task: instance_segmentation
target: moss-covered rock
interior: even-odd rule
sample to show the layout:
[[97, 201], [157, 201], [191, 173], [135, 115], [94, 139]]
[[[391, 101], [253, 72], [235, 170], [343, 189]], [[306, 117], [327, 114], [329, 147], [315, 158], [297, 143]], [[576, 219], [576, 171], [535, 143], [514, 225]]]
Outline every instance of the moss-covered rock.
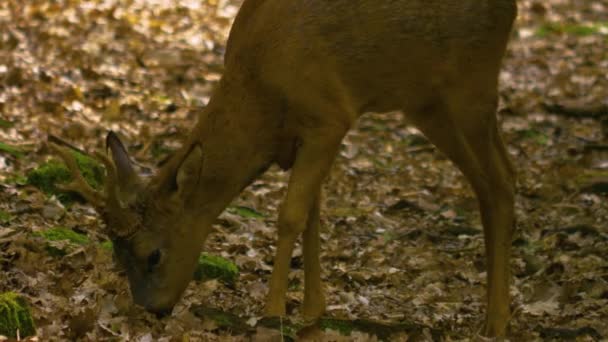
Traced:
[[197, 267], [194, 274], [194, 280], [201, 280], [218, 279], [229, 285], [234, 285], [238, 277], [239, 271], [237, 266], [232, 262], [221, 257], [210, 255], [202, 252], [199, 258]]
[[[61, 202], [69, 203], [82, 198], [74, 193], [67, 193], [60, 190], [55, 185], [69, 182], [72, 178], [71, 173], [64, 163], [54, 159], [52, 159], [27, 173], [27, 184], [33, 185], [49, 195], [56, 195]], [[75, 151], [71, 151], [83, 176], [89, 185], [96, 189], [101, 189], [104, 178], [104, 169], [102, 165], [94, 159]]]
[[12, 292], [8, 292], [0, 294], [0, 334], [12, 338], [17, 338], [17, 331], [20, 337], [24, 337], [33, 335], [36, 333], [34, 321], [33, 320], [29, 308], [25, 299]]
[[54, 256], [63, 256], [67, 254], [78, 245], [83, 245], [89, 243], [89, 238], [85, 235], [73, 231], [73, 230], [62, 227], [55, 227], [33, 234], [35, 235], [44, 238], [47, 242], [46, 248], [49, 253]]

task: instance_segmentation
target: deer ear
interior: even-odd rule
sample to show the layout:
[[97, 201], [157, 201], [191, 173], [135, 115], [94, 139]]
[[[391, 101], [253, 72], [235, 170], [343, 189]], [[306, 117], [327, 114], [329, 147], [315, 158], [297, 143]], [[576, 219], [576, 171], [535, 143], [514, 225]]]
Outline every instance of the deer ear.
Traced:
[[195, 190], [200, 178], [203, 161], [203, 152], [201, 147], [197, 144], [189, 151], [179, 168], [176, 176], [177, 194], [180, 200], [184, 201]]
[[110, 150], [112, 158], [116, 168], [119, 182], [125, 181], [133, 177], [135, 173], [130, 158], [126, 149], [116, 133], [110, 131], [106, 138], [106, 148]]
[[136, 191], [135, 190], [139, 183], [139, 178], [133, 167], [131, 160], [125, 147], [115, 132], [110, 131], [106, 138], [106, 148], [110, 150], [113, 162], [115, 166], [117, 175], [118, 196], [121, 201], [125, 203], [130, 202], [135, 198]]

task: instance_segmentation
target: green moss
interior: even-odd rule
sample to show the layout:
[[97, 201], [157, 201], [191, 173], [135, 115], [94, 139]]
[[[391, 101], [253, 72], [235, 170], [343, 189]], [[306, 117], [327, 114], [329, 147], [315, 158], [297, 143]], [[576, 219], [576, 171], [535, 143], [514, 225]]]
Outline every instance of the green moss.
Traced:
[[159, 140], [152, 144], [151, 151], [150, 149], [151, 153], [154, 158], [160, 158], [167, 155], [171, 154], [174, 150], [166, 146]]
[[0, 128], [10, 128], [14, 126], [14, 123], [3, 119], [0, 119]]
[[339, 319], [324, 318], [318, 323], [322, 329], [338, 331], [343, 335], [350, 336], [353, 330], [356, 330], [355, 324], [351, 321]]
[[286, 317], [263, 317], [258, 323], [259, 326], [264, 326], [264, 327], [280, 331], [281, 335], [285, 341], [296, 341], [298, 338], [298, 333], [301, 329], [306, 327], [299, 322], [293, 321]]
[[540, 145], [546, 145], [549, 143], [550, 139], [546, 134], [538, 130], [531, 128], [533, 129], [527, 129], [521, 130], [517, 132], [520, 139], [533, 141]]
[[53, 256], [63, 256], [70, 252], [75, 246], [73, 245], [83, 245], [89, 243], [89, 238], [85, 235], [75, 232], [70, 229], [59, 227], [55, 227], [44, 231], [35, 233], [34, 236], [39, 236], [47, 240], [46, 250]]
[[19, 158], [23, 156], [25, 154], [19, 148], [0, 142], [0, 152], [8, 153], [9, 154], [14, 156], [15, 157]]
[[0, 224], [9, 223], [12, 218], [11, 214], [9, 212], [2, 210], [0, 210]]
[[44, 231], [40, 233], [41, 236], [50, 241], [54, 241], [67, 240], [70, 242], [77, 244], [82, 245], [89, 243], [89, 240], [87, 236], [73, 231], [69, 229], [61, 227], [56, 227]]
[[536, 31], [536, 35], [540, 37], [545, 37], [551, 34], [569, 34], [579, 36], [587, 36], [600, 33], [604, 31], [608, 30], [608, 22], [600, 22], [585, 24], [567, 24], [550, 22], [542, 24]]
[[406, 146], [411, 147], [423, 146], [430, 145], [430, 143], [428, 139], [424, 136], [420, 134], [410, 134], [405, 137], [401, 143], [404, 143]]
[[209, 317], [211, 318], [217, 323], [219, 327], [228, 328], [232, 327], [238, 323], [238, 317], [236, 317], [228, 313], [217, 310]]
[[100, 245], [101, 248], [108, 251], [112, 251], [113, 249], [113, 245], [111, 241], [108, 240], [103, 242]]
[[192, 308], [195, 315], [202, 318], [203, 317], [206, 319], [210, 319], [214, 321], [219, 329], [224, 330], [230, 331], [235, 334], [241, 334], [245, 333], [249, 331], [251, 327], [245, 322], [243, 318], [229, 312], [225, 312], [218, 309], [213, 308], [205, 306], [196, 306]]
[[232, 286], [237, 280], [239, 272], [238, 267], [230, 261], [223, 258], [202, 253], [199, 258], [197, 267], [194, 274], [194, 280], [201, 280], [218, 279]]
[[[56, 160], [52, 159], [27, 173], [27, 184], [33, 185], [49, 195], [56, 195], [62, 203], [68, 203], [72, 202], [81, 198], [76, 194], [63, 192], [56, 187], [56, 184], [66, 183], [72, 179], [71, 173], [63, 163]], [[87, 183], [97, 190], [102, 187], [104, 176], [104, 170], [101, 164], [94, 159], [77, 152], [72, 151], [81, 172]]]
[[60, 192], [55, 188], [55, 183], [62, 183], [71, 179], [70, 174], [68, 169], [58, 161], [52, 160], [27, 173], [28, 184], [34, 185], [47, 194], [54, 194]]
[[28, 184], [27, 177], [19, 174], [14, 174], [8, 176], [5, 181], [6, 184], [17, 185], [21, 186], [26, 185]]
[[0, 334], [8, 337], [15, 338], [17, 337], [17, 331], [19, 331], [19, 336], [23, 338], [24, 337], [34, 335], [36, 332], [35, 325], [30, 312], [27, 302], [23, 298], [12, 292], [7, 292], [0, 295]]
[[228, 208], [228, 212], [235, 214], [242, 217], [247, 218], [261, 219], [267, 216], [255, 210], [255, 209], [243, 206], [234, 206]]

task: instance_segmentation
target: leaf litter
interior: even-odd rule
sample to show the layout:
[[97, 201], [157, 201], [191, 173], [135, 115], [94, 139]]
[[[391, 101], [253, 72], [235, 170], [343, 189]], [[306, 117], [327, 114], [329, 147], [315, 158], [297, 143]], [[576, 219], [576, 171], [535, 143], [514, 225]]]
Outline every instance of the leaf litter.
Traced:
[[[0, 292], [17, 291], [29, 301], [38, 329], [36, 339], [44, 340], [225, 341], [280, 341], [281, 331], [260, 324], [274, 250], [276, 213], [285, 191], [288, 174], [274, 168], [244, 191], [219, 219], [204, 252], [233, 260], [239, 267], [240, 275], [233, 287], [217, 281], [192, 282], [172, 316], [159, 320], [132, 304], [125, 279], [116, 272], [111, 253], [100, 245], [107, 240], [99, 231], [100, 221], [89, 206], [79, 203], [65, 207], [24, 181], [26, 173], [46, 161], [50, 152], [44, 143], [49, 134], [61, 137], [89, 151], [103, 148], [103, 136], [108, 129], [119, 131], [142, 166], [151, 170], [179, 145], [222, 74], [222, 61], [228, 30], [241, 1], [235, 0], [204, 1], [30, 0], [0, 4], [0, 222]], [[515, 341], [550, 339], [602, 340], [608, 338], [608, 209], [605, 186], [608, 174], [608, 119], [606, 107], [608, 52], [605, 48], [608, 2], [522, 1], [501, 77], [499, 116], [510, 153], [518, 170], [517, 211], [518, 225], [513, 244], [513, 312], [510, 337]], [[485, 272], [481, 226], [475, 198], [461, 174], [414, 129], [405, 125], [398, 114], [366, 115], [347, 137], [326, 185], [322, 222], [322, 266], [330, 317], [353, 321], [365, 319], [390, 325], [415, 324], [422, 330], [403, 330], [391, 336], [393, 340], [422, 339], [464, 340], [476, 335], [483, 319]], [[288, 295], [288, 313], [297, 317], [303, 287], [302, 256], [299, 248], [293, 256]], [[35, 234], [59, 227], [84, 235], [89, 243], [81, 245], [56, 240], [53, 246], [67, 253], [53, 256]], [[324, 341], [376, 341], [378, 334], [353, 331], [349, 337], [336, 328], [310, 331], [308, 338]], [[196, 311], [198, 305], [237, 316], [251, 328], [236, 331]]]

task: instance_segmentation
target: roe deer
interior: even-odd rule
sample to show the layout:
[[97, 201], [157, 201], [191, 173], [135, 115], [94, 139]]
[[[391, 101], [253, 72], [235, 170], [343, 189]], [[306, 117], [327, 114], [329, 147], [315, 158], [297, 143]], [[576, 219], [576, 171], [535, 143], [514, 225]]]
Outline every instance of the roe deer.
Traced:
[[65, 148], [55, 146], [56, 151], [65, 159], [76, 178], [67, 188], [78, 191], [97, 208], [107, 225], [117, 258], [126, 270], [134, 301], [152, 312], [170, 312], [191, 279], [198, 255], [215, 219], [238, 193], [274, 163], [291, 170], [287, 193], [278, 218], [278, 243], [266, 306], [266, 315], [285, 316], [285, 298], [290, 260], [296, 239], [302, 234], [305, 276], [303, 316], [315, 319], [324, 312], [325, 302], [320, 277], [319, 248], [319, 215], [322, 184], [339, 149], [342, 139], [358, 117], [367, 112], [402, 111], [407, 119], [459, 167], [472, 186], [480, 203], [487, 260], [487, 311], [482, 333], [487, 336], [504, 336], [509, 318], [510, 249], [514, 218], [514, 171], [499, 132], [496, 117], [498, 77], [502, 59], [517, 10], [514, 0], [245, 0], [231, 30], [225, 57], [225, 72], [185, 143], [153, 177], [145, 181], [135, 171], [123, 145], [112, 132], [106, 140], [112, 158], [97, 154], [106, 166], [108, 175], [105, 193], [95, 192], [84, 183]]

